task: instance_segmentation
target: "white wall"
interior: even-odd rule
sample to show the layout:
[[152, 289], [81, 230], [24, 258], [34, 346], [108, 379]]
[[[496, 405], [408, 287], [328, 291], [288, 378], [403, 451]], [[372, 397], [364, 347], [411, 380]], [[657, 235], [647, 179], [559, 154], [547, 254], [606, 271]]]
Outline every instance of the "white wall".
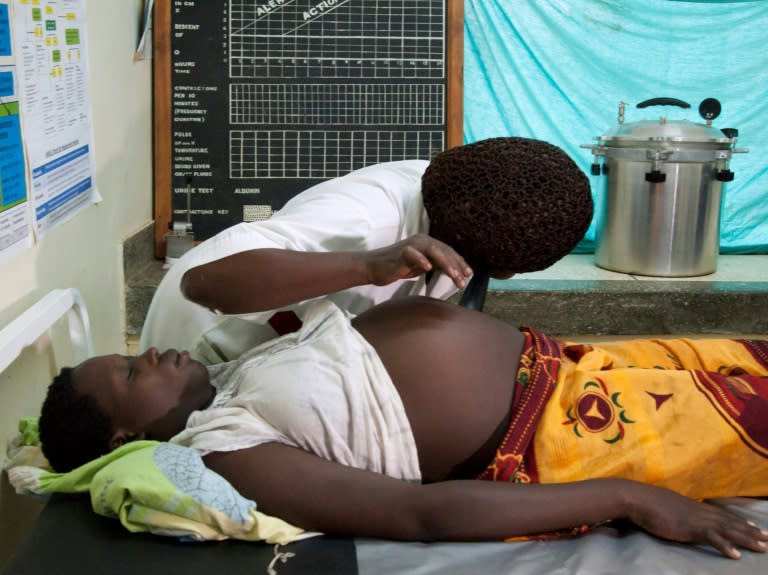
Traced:
[[[123, 306], [122, 240], [152, 220], [152, 106], [151, 61], [132, 61], [139, 31], [142, 0], [86, 0], [88, 53], [93, 119], [95, 166], [95, 183], [103, 200], [52, 232], [33, 248], [0, 265], [0, 328], [50, 290], [59, 287], [76, 287], [81, 291], [90, 313], [96, 353], [123, 352], [125, 344]], [[66, 348], [56, 358], [49, 353], [29, 351], [0, 378], [0, 447], [4, 456], [5, 442], [15, 431], [17, 421], [21, 416], [37, 414], [48, 383], [61, 362], [67, 362]], [[0, 487], [0, 568], [3, 563], [3, 547], [7, 547], [16, 520], [6, 517], [10, 506], [7, 484]]]

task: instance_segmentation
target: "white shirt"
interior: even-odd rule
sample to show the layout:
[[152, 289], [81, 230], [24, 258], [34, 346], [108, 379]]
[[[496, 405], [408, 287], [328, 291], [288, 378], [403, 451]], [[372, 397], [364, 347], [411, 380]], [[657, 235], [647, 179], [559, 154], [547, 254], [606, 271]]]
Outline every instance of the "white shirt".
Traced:
[[[429, 222], [421, 197], [421, 177], [429, 162], [422, 160], [409, 160], [374, 165], [319, 184], [294, 197], [269, 220], [237, 224], [225, 230], [194, 248], [173, 264], [157, 289], [147, 313], [140, 340], [140, 351], [153, 346], [163, 350], [171, 347], [189, 351], [193, 358], [208, 364], [234, 359], [254, 346], [277, 336], [267, 322], [276, 310], [239, 315], [219, 315], [184, 298], [180, 290], [180, 280], [188, 269], [237, 253], [253, 249], [274, 248], [313, 252], [372, 250], [390, 245], [417, 233], [428, 232]], [[457, 291], [449, 277], [438, 272], [427, 287], [424, 277], [398, 281], [386, 286], [363, 285], [324, 296], [355, 316], [378, 303], [407, 295], [424, 295], [444, 299]], [[308, 306], [314, 299], [280, 309], [292, 309], [302, 320]]]
[[400, 479], [418, 481], [421, 477], [414, 436], [401, 399], [376, 351], [352, 326], [347, 315], [331, 302], [323, 301], [311, 306], [299, 331], [268, 342], [243, 355], [240, 359], [209, 368], [217, 395], [209, 409], [191, 413], [185, 430], [170, 441], [198, 450], [203, 455], [215, 451], [236, 451], [269, 442], [275, 442], [299, 448], [330, 461], [383, 474]]

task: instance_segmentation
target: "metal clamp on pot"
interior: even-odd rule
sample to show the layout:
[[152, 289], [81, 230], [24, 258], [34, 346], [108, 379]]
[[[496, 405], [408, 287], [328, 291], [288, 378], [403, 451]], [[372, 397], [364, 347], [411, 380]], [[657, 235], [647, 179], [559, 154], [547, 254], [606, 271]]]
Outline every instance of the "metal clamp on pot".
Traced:
[[[720, 215], [724, 182], [733, 181], [734, 174], [728, 167], [733, 153], [747, 153], [748, 149], [735, 147], [739, 131], [734, 128], [716, 129], [711, 123], [721, 112], [720, 101], [708, 97], [699, 105], [699, 113], [706, 123], [694, 123], [687, 120], [669, 120], [663, 115], [655, 119], [625, 123], [626, 102], [619, 103], [618, 126], [595, 139], [597, 143], [581, 145], [592, 150], [594, 157], [591, 171], [594, 176], [603, 176], [598, 197], [596, 250], [595, 261], [598, 266], [621, 272], [640, 275], [678, 277], [704, 275], [716, 271], [719, 248]], [[637, 104], [638, 110], [654, 106], [673, 106], [688, 110], [690, 103], [673, 98], [654, 98]]]

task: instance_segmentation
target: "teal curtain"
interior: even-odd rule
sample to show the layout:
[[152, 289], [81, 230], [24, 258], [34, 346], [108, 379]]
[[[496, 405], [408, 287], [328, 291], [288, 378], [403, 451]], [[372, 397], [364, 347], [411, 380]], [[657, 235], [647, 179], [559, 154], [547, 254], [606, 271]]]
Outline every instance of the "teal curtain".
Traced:
[[[547, 140], [565, 149], [589, 175], [592, 153], [580, 147], [615, 126], [619, 101], [626, 101], [626, 121], [649, 119], [661, 113], [672, 119], [701, 120], [696, 109], [704, 98], [715, 97], [722, 103], [722, 114], [713, 122], [717, 128], [739, 128], [738, 147], [750, 148], [747, 154], [735, 154], [729, 168], [735, 172], [735, 180], [727, 184], [722, 216], [721, 251], [725, 253], [768, 253], [768, 0], [715, 1], [647, 0], [465, 0], [464, 138], [466, 142], [507, 134]], [[691, 103], [690, 111], [672, 107], [637, 110], [634, 105], [652, 97], [675, 97]], [[594, 225], [577, 251], [591, 251], [594, 247]], [[591, 176], [594, 193], [598, 193], [598, 177]]]

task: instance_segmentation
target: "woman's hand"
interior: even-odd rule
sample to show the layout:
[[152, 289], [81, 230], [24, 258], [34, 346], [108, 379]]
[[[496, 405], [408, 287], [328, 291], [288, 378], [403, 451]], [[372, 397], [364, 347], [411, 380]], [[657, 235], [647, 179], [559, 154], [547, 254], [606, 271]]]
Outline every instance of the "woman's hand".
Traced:
[[680, 542], [709, 544], [729, 558], [738, 559], [741, 555], [737, 547], [759, 552], [768, 551], [768, 531], [762, 530], [750, 521], [726, 509], [704, 502], [697, 502], [667, 489], [639, 484], [634, 484], [629, 490], [630, 498], [628, 519], [650, 533], [665, 539]]
[[463, 288], [467, 280], [473, 273], [472, 269], [456, 251], [448, 245], [426, 234], [417, 234], [406, 239], [389, 246], [365, 253], [366, 267], [369, 278], [369, 283], [380, 286], [388, 284], [400, 279], [412, 278], [437, 268], [447, 274], [453, 281], [457, 288]]

